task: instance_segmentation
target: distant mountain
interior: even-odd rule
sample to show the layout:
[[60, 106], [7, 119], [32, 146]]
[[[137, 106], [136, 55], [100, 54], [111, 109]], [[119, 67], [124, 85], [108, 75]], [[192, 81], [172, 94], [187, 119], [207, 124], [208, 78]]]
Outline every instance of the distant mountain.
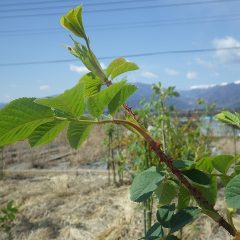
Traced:
[[[197, 99], [201, 98], [205, 100], [209, 103], [213, 103], [216, 104], [217, 108], [225, 108], [235, 110], [240, 110], [240, 84], [231, 83], [223, 86], [222, 85], [218, 85], [204, 89], [199, 88], [191, 90], [180, 91], [180, 97], [175, 98], [171, 98], [168, 100], [168, 104], [174, 105], [177, 109], [182, 110], [189, 110], [194, 109], [200, 107], [196, 103]], [[137, 83], [138, 90], [129, 100], [129, 102], [132, 106], [139, 107], [139, 104], [138, 104], [142, 97], [149, 99], [152, 93], [151, 85], [145, 84]]]

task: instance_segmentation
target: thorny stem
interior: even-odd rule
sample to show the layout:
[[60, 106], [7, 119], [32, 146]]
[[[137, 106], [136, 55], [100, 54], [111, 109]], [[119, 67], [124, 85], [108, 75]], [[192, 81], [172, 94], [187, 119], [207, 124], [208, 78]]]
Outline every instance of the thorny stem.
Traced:
[[111, 120], [106, 120], [98, 122], [99, 124], [112, 123], [124, 125], [128, 125], [138, 131], [149, 144], [151, 148], [159, 158], [161, 162], [165, 163], [171, 171], [182, 184], [183, 185], [187, 188], [190, 193], [195, 199], [201, 208], [203, 208], [204, 212], [221, 226], [227, 230], [232, 236], [236, 236], [236, 231], [219, 213], [215, 210], [213, 205], [212, 205], [204, 198], [199, 190], [190, 184], [190, 183], [187, 179], [178, 168], [174, 167], [173, 162], [173, 160], [164, 153], [160, 148], [160, 144], [153, 139], [142, 127], [131, 122], [126, 120], [118, 119], [115, 119]]
[[[204, 212], [221, 226], [227, 230], [232, 236], [236, 236], [236, 231], [219, 213], [215, 210], [213, 205], [212, 205], [204, 198], [199, 190], [190, 184], [186, 177], [182, 174], [180, 170], [173, 166], [173, 160], [164, 153], [160, 148], [160, 144], [151, 137], [141, 126], [140, 120], [130, 107], [126, 104], [123, 104], [123, 107], [126, 113], [132, 117], [133, 119], [139, 123], [139, 125], [133, 123], [129, 121], [123, 120], [106, 120], [97, 123], [104, 123], [111, 122], [117, 124], [129, 125], [139, 132], [149, 144], [150, 147], [155, 153], [159, 158], [160, 161], [165, 163], [171, 171], [182, 184], [187, 188], [189, 192], [196, 200], [200, 207], [202, 207]], [[108, 87], [112, 85], [112, 81], [107, 79], [107, 76], [104, 81]]]

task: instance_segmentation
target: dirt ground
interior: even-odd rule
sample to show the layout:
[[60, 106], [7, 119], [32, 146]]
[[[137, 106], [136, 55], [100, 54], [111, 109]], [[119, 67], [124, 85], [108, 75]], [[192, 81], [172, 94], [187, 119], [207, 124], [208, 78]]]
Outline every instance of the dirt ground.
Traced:
[[[25, 172], [8, 175], [2, 180], [0, 180], [0, 207], [5, 205], [7, 201], [14, 200], [19, 209], [19, 213], [13, 228], [13, 240], [50, 240], [54, 239], [59, 240], [136, 240], [142, 237], [143, 230], [142, 209], [136, 204], [130, 201], [129, 196], [129, 185], [125, 185], [121, 187], [109, 186], [107, 182], [107, 173], [103, 165], [98, 169], [88, 169], [87, 161], [81, 161], [90, 155], [92, 165], [99, 153], [97, 149], [93, 152], [88, 149], [78, 155], [76, 154], [70, 165], [66, 160], [59, 160], [53, 164], [47, 165], [47, 169], [35, 169], [33, 173], [30, 164], [25, 170]], [[191, 225], [184, 228], [182, 240], [230, 240], [232, 239], [225, 231], [207, 217], [203, 216]], [[233, 154], [232, 142], [231, 138], [215, 141], [215, 146], [223, 152]], [[219, 200], [216, 205], [216, 209], [220, 210], [224, 214], [225, 205], [222, 191], [219, 191]], [[9, 170], [23, 170], [17, 162], [10, 166]], [[240, 230], [240, 218], [238, 214], [234, 220]], [[91, 139], [86, 144], [87, 147], [95, 142]], [[2, 234], [0, 234], [0, 240], [8, 239]], [[240, 141], [237, 144], [237, 151], [240, 152]], [[62, 171], [67, 166], [69, 170]], [[49, 168], [57, 172], [46, 171], [50, 169]], [[58, 172], [55, 170], [62, 170]]]
[[[142, 213], [138, 205], [130, 201], [129, 196], [129, 186], [127, 185], [120, 187], [107, 186], [107, 176], [104, 172], [90, 171], [85, 170], [80, 173], [58, 174], [48, 174], [36, 176], [6, 176], [4, 180], [0, 182], [0, 205], [4, 205], [9, 199], [14, 199], [16, 204], [20, 209], [13, 231], [14, 240], [49, 240], [53, 239], [62, 240], [135, 240], [140, 238], [143, 230]], [[207, 217], [203, 216], [194, 223], [184, 229], [183, 240], [229, 240], [232, 238]], [[217, 204], [216, 208], [221, 210], [225, 208], [223, 200]], [[5, 236], [1, 235], [0, 239], [5, 240]]]

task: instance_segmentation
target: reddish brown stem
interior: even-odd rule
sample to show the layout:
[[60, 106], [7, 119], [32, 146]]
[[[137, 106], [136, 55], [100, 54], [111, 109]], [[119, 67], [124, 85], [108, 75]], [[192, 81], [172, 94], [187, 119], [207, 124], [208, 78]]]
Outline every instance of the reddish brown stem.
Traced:
[[[160, 161], [165, 163], [172, 173], [181, 183], [181, 184], [187, 188], [189, 192], [195, 199], [199, 205], [201, 208], [201, 206], [205, 209], [214, 214], [214, 218], [210, 213], [209, 216], [221, 226], [227, 230], [232, 236], [236, 236], [236, 231], [214, 208], [214, 206], [209, 203], [202, 195], [200, 191], [191, 184], [178, 168], [174, 167], [173, 162], [173, 160], [169, 157], [160, 149], [159, 144], [158, 142], [157, 142], [147, 133], [141, 127], [134, 124], [130, 122], [122, 120], [112, 120], [117, 124], [126, 124], [130, 125], [134, 128], [140, 133], [142, 134], [142, 135], [149, 144], [151, 148], [159, 158]], [[126, 113], [129, 115], [141, 125], [139, 119], [129, 106], [126, 104], [124, 104], [123, 107]], [[106, 81], [106, 85], [109, 86], [113, 84], [110, 80]]]

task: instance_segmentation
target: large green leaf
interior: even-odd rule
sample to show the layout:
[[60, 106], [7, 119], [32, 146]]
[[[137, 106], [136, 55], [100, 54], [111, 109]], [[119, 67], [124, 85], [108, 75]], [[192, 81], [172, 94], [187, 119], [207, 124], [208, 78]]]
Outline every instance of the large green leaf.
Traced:
[[84, 98], [84, 84], [80, 81], [76, 86], [68, 90], [67, 90], [62, 94], [55, 97], [50, 98], [36, 99], [35, 102], [42, 105], [57, 109], [70, 114], [76, 117], [78, 117], [82, 115], [85, 109]]
[[162, 227], [160, 223], [154, 223], [153, 227], [152, 225], [151, 227], [148, 231], [145, 238], [147, 240], [158, 240], [162, 238], [164, 234]]
[[170, 228], [171, 227], [170, 223], [171, 219], [174, 214], [175, 208], [175, 204], [170, 204], [172, 205], [167, 205], [163, 206], [158, 209], [157, 214], [156, 216], [159, 223], [161, 223], [162, 226], [166, 228]]
[[185, 187], [181, 186], [180, 185], [178, 196], [178, 207], [177, 205], [178, 210], [182, 210], [180, 209], [188, 207], [190, 200], [190, 195], [188, 191]]
[[199, 208], [195, 207], [189, 207], [187, 208], [181, 209], [180, 211], [173, 215], [170, 221], [171, 228], [170, 233], [173, 233], [179, 230], [189, 223], [193, 221], [197, 218], [198, 218], [201, 212], [201, 211]]
[[240, 113], [233, 113], [226, 111], [224, 111], [220, 113], [215, 116], [216, 119], [227, 124], [237, 128], [240, 128]]
[[37, 146], [49, 143], [50, 142], [67, 126], [68, 122], [69, 121], [54, 120], [54, 121], [43, 124], [36, 128], [30, 136], [28, 137], [30, 145], [33, 147], [33, 146]]
[[168, 235], [170, 236], [167, 236], [166, 240], [180, 240], [180, 239], [173, 235]]
[[227, 185], [225, 189], [225, 197], [227, 204], [228, 207], [231, 208], [235, 208], [240, 209], [240, 174], [236, 176], [227, 184]]
[[194, 163], [193, 161], [185, 160], [177, 160], [173, 161], [174, 168], [175, 167], [179, 169], [184, 170], [191, 168], [194, 164]]
[[210, 185], [206, 186], [200, 185], [194, 185], [202, 194], [202, 195], [210, 204], [215, 205], [215, 204], [217, 197], [217, 178], [215, 176], [211, 176], [210, 179], [210, 183], [211, 181]]
[[152, 167], [140, 173], [134, 178], [130, 191], [131, 195], [131, 200], [137, 202], [142, 202], [148, 199], [156, 189], [164, 177], [162, 173], [155, 167]]
[[88, 103], [87, 101], [88, 109], [89, 113], [93, 116], [95, 117], [99, 117], [103, 112], [104, 110], [116, 95], [122, 88], [125, 84], [125, 81], [121, 81], [121, 82], [116, 83], [107, 88], [92, 96], [88, 98]]
[[13, 142], [24, 140], [39, 126], [43, 124], [54, 120], [54, 116], [52, 111], [47, 107], [39, 105], [34, 102], [35, 98], [21, 98], [16, 100], [15, 100], [10, 103], [4, 108], [0, 112], [0, 147], [5, 145], [15, 143]]
[[138, 66], [134, 63], [126, 61], [124, 58], [118, 58], [114, 60], [113, 60], [108, 67], [106, 71], [106, 73], [107, 77], [111, 76], [111, 79], [113, 79], [118, 76], [124, 73], [129, 71], [133, 71], [138, 69]]
[[86, 98], [86, 99], [91, 96], [92, 96], [100, 91], [101, 86], [103, 83], [100, 79], [93, 74], [91, 73], [89, 73], [85, 75], [80, 79], [80, 83], [83, 83], [84, 85], [84, 98]]
[[235, 158], [233, 157], [235, 156], [229, 155], [221, 155], [214, 157], [212, 160], [212, 164], [215, 169], [224, 174], [226, 174], [232, 163], [234, 163]]
[[94, 123], [90, 122], [87, 121], [90, 119], [83, 117], [80, 119], [84, 121], [74, 121], [70, 122], [68, 129], [67, 135], [69, 143], [70, 143], [71, 147], [78, 149], [81, 145], [88, 137], [92, 129]]
[[108, 105], [108, 108], [111, 115], [114, 115], [118, 110], [120, 106], [124, 104], [129, 97], [137, 90], [137, 87], [133, 85], [124, 85], [120, 90], [114, 97]]
[[203, 185], [209, 185], [211, 181], [210, 180], [209, 176], [203, 172], [199, 170], [195, 169], [189, 169], [191, 170], [186, 170], [181, 172], [192, 181], [198, 184]]
[[158, 188], [154, 191], [157, 197], [160, 204], [165, 205], [171, 203], [171, 202], [177, 194], [177, 192], [176, 187], [174, 182], [167, 180], [169, 181], [163, 181]]
[[205, 157], [197, 161], [195, 166], [196, 168], [205, 172], [211, 173], [213, 171], [213, 167], [212, 163], [213, 157]]

